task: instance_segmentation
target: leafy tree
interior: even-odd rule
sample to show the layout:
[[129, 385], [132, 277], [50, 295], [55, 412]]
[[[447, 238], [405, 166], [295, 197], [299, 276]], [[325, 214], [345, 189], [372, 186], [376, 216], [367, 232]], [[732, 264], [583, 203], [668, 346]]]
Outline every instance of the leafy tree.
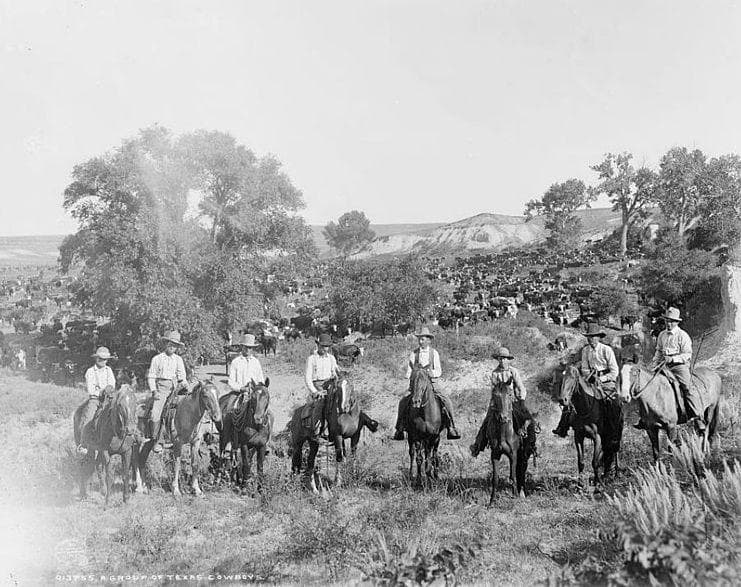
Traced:
[[372, 241], [375, 236], [375, 232], [370, 229], [370, 222], [363, 211], [352, 210], [340, 216], [337, 223], [330, 221], [322, 231], [330, 247], [338, 251], [343, 255], [347, 255], [359, 249]]
[[687, 231], [693, 228], [701, 218], [700, 208], [702, 197], [706, 192], [707, 164], [705, 155], [698, 149], [690, 151], [685, 147], [678, 147], [670, 150], [662, 157], [654, 198], [664, 216], [675, 224], [678, 235], [684, 240]]
[[545, 217], [545, 228], [550, 232], [547, 242], [550, 246], [560, 249], [567, 249], [574, 246], [581, 226], [581, 220], [573, 213], [580, 208], [590, 206], [590, 202], [597, 197], [588, 191], [582, 180], [570, 179], [562, 183], [556, 183], [550, 186], [541, 199], [529, 201], [526, 205], [525, 214], [528, 220], [532, 219], [535, 215]]
[[397, 324], [418, 321], [434, 300], [436, 291], [418, 263], [413, 258], [397, 258], [399, 259], [351, 261], [343, 265], [342, 271], [336, 272], [328, 293], [329, 304], [335, 319], [339, 324], [357, 329], [367, 330], [374, 324], [389, 332]]
[[620, 255], [625, 256], [628, 246], [628, 234], [630, 226], [646, 217], [647, 213], [646, 207], [651, 200], [656, 180], [655, 174], [649, 169], [644, 167], [637, 170], [631, 165], [632, 154], [626, 152], [618, 155], [608, 153], [602, 162], [591, 167], [599, 175], [600, 183], [592, 188], [591, 193], [595, 195], [605, 193], [613, 204], [613, 211], [621, 212], [620, 249]]

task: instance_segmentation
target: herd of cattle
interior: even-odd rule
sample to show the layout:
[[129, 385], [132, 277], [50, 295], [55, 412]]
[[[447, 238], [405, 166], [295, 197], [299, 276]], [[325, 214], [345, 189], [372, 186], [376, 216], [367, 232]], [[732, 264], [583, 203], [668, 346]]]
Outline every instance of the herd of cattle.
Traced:
[[[515, 318], [520, 310], [530, 311], [555, 324], [576, 326], [595, 319], [589, 303], [592, 289], [582, 284], [578, 278], [565, 278], [563, 270], [617, 260], [595, 246], [565, 254], [542, 248], [490, 254], [479, 254], [448, 261], [442, 257], [427, 257], [423, 259], [426, 275], [440, 285], [443, 293], [428, 313], [416, 320], [436, 324], [441, 328], [459, 328], [468, 324], [502, 318]], [[119, 341], [122, 333], [116, 333], [103, 317], [84, 316], [73, 304], [74, 279], [54, 275], [47, 278], [40, 272], [33, 277], [16, 277], [0, 282], [0, 327], [24, 335], [25, 344], [7, 341], [0, 329], [0, 365], [22, 367], [36, 370], [42, 379], [71, 383], [80, 379], [90, 362], [89, 357], [99, 345], [121, 350], [122, 358], [141, 380], [156, 349], [150, 348], [123, 348]], [[361, 337], [390, 334], [406, 334], [416, 325], [412, 322], [394, 325], [390, 332], [384, 328], [380, 332], [371, 324], [361, 331], [353, 332], [333, 322], [322, 285], [327, 283], [331, 262], [316, 264], [311, 274], [303, 279], [273, 275], [268, 278], [286, 298], [288, 311], [295, 316], [251, 321], [239, 330], [255, 334], [265, 353], [275, 353], [279, 342], [330, 333], [338, 342], [336, 353], [352, 360], [363, 351], [354, 343]], [[636, 336], [642, 336], [639, 318], [634, 316], [614, 317], [621, 326], [636, 330]], [[225, 335], [224, 358], [227, 364], [237, 351], [231, 340], [233, 334]], [[216, 357], [207, 357], [203, 361], [214, 361]]]

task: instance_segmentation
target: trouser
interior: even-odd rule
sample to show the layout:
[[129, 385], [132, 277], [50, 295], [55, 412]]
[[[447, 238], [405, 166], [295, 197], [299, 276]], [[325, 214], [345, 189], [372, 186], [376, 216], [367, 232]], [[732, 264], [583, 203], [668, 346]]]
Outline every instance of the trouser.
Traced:
[[[524, 400], [516, 400], [513, 404], [512, 415], [514, 428], [518, 433], [522, 433], [524, 427], [528, 441], [534, 446], [536, 439], [536, 429], [534, 419]], [[488, 440], [487, 435], [487, 430], [490, 419], [494, 414], [491, 404], [484, 419], [478, 431], [474, 445], [479, 453], [486, 448]]]
[[[448, 397], [435, 389], [435, 397], [440, 400], [442, 406], [443, 418], [443, 427], [448, 428], [455, 427], [453, 415], [452, 403]], [[411, 398], [411, 394], [408, 394], [400, 400], [398, 408], [396, 426], [396, 430], [400, 432], [404, 430], [405, 417]]]
[[[325, 395], [319, 395], [313, 400], [312, 417], [312, 424], [314, 431], [317, 436], [321, 434], [325, 426]], [[316, 380], [312, 382], [317, 391], [324, 391], [323, 386], [326, 380]]]
[[84, 406], [81, 419], [81, 436], [80, 445], [84, 445], [91, 440], [91, 436], [87, 431], [88, 424], [92, 421], [95, 414], [100, 406], [100, 398], [97, 396], [90, 396]]
[[697, 395], [690, 392], [691, 378], [690, 367], [686, 364], [667, 365], [667, 367], [674, 375], [679, 383], [680, 389], [685, 400], [685, 404], [688, 412], [688, 417], [697, 416], [702, 416], [702, 406]]
[[159, 441], [161, 433], [161, 420], [163, 409], [168, 398], [175, 388], [174, 381], [167, 379], [156, 379], [156, 389], [153, 393], [153, 401], [150, 415], [151, 437]]

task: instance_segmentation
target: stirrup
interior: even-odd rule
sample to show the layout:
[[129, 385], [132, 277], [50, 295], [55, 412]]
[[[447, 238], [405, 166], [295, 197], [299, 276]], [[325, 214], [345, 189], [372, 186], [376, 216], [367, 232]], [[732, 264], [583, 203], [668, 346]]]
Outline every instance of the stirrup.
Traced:
[[160, 442], [156, 443], [153, 449], [153, 452], [158, 454], [162, 452], [163, 448], [163, 446]]

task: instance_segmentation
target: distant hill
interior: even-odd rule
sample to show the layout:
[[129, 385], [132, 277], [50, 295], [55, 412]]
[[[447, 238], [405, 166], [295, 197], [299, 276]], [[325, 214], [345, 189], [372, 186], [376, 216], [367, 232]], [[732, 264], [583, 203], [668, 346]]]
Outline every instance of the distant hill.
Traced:
[[[462, 253], [469, 251], [499, 251], [504, 249], [540, 243], [546, 239], [547, 235], [543, 219], [537, 217], [527, 223], [523, 216], [511, 216], [488, 213], [483, 213], [459, 221], [429, 228], [379, 236], [363, 251], [355, 256], [359, 258], [388, 254], [399, 254], [420, 251], [437, 254]], [[603, 238], [615, 230], [620, 224], [620, 214], [605, 208], [579, 210], [577, 214], [583, 223], [579, 236], [582, 242]]]
[[[526, 223], [524, 217], [487, 213], [450, 223], [371, 224], [377, 238], [357, 257], [364, 257], [387, 254], [401, 254], [418, 251], [432, 252], [438, 254], [472, 251], [497, 251], [502, 249], [539, 243], [545, 240], [547, 233], [540, 217]], [[54, 266], [56, 262], [64, 235], [41, 236], [0, 237], [0, 266], [19, 265]], [[597, 208], [578, 211], [582, 222], [581, 241], [604, 237], [620, 225], [620, 215], [610, 210]], [[322, 233], [323, 226], [312, 225], [311, 230], [321, 257], [326, 257], [332, 254]]]

